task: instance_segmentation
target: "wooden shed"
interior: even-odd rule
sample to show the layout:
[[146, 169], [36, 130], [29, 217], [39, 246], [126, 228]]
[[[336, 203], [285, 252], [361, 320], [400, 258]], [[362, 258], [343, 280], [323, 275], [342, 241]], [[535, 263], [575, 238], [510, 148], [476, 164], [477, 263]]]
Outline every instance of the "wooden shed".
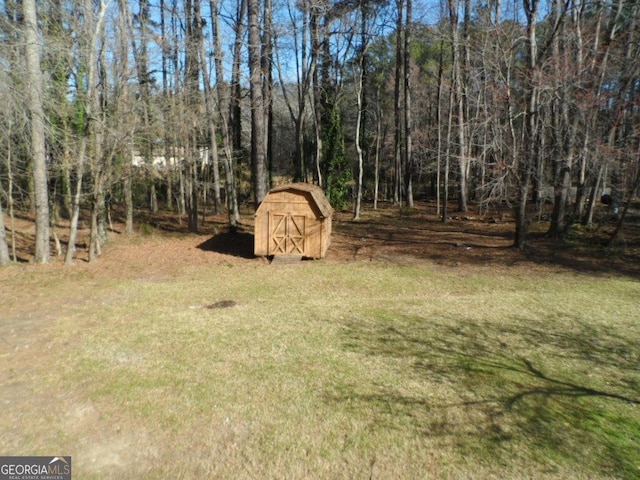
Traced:
[[274, 188], [266, 196], [256, 211], [255, 216], [255, 237], [254, 252], [256, 256], [297, 255], [309, 258], [323, 258], [326, 254], [330, 241], [332, 216], [333, 210], [320, 187], [304, 183], [295, 183]]

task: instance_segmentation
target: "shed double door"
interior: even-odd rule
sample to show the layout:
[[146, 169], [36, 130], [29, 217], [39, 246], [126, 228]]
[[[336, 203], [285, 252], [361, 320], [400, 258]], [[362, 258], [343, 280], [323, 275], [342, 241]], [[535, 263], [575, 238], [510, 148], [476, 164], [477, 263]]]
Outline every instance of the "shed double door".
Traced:
[[269, 223], [269, 255], [277, 255], [281, 254], [290, 255], [305, 255], [306, 216], [301, 214], [296, 214], [288, 212], [270, 212]]

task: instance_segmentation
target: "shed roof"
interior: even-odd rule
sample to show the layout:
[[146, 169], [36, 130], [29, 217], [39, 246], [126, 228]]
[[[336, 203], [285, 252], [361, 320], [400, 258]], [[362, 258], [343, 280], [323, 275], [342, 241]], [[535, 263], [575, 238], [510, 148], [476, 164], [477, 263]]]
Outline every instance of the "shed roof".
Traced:
[[272, 193], [291, 190], [309, 193], [313, 199], [324, 218], [331, 217], [334, 211], [326, 197], [321, 187], [316, 185], [305, 183], [293, 183], [279, 186], [272, 189], [269, 193]]

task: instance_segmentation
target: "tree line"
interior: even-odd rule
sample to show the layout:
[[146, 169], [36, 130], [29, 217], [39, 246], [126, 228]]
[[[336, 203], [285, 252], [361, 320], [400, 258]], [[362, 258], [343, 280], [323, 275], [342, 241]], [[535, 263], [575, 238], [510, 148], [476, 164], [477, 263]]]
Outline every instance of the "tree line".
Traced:
[[[358, 220], [364, 199], [413, 207], [414, 198], [435, 198], [437, 212], [446, 223], [452, 211], [467, 212], [472, 204], [481, 214], [507, 208], [515, 211], [514, 245], [524, 248], [529, 220], [547, 201], [553, 205], [548, 234], [562, 236], [576, 223], [591, 224], [595, 205], [604, 193], [621, 205], [618, 228], [640, 184], [640, 3], [628, 0], [488, 0], [441, 0], [417, 4], [405, 0], [3, 0], [0, 15], [0, 137], [0, 264], [15, 258], [14, 212], [32, 210], [36, 226], [35, 261], [48, 263], [52, 247], [70, 264], [74, 262], [79, 221], [85, 213], [90, 227], [89, 258], [96, 261], [105, 243], [111, 205], [117, 204], [125, 214], [125, 232], [132, 232], [138, 208], [175, 210], [186, 219], [189, 231], [197, 232], [203, 209], [225, 214], [234, 230], [242, 203], [259, 204], [275, 181], [283, 179], [321, 184], [334, 208], [351, 209]], [[65, 249], [57, 237], [61, 219], [68, 220], [68, 242]]]

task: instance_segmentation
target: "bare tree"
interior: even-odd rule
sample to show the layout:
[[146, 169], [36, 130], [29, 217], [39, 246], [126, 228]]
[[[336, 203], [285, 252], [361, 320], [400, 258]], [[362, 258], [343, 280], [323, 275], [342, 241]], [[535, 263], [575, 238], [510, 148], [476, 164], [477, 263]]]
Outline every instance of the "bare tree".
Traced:
[[39, 34], [35, 0], [24, 0], [22, 4], [24, 20], [25, 51], [27, 67], [27, 84], [28, 108], [31, 126], [31, 152], [32, 156], [36, 217], [36, 230], [35, 261], [39, 263], [49, 263], [50, 257], [49, 198], [48, 194], [47, 171], [45, 148], [45, 116], [43, 106], [43, 81], [40, 63], [40, 55]]
[[267, 194], [267, 179], [265, 127], [265, 110], [263, 86], [264, 78], [261, 59], [262, 55], [260, 29], [259, 0], [248, 0], [249, 46], [248, 44], [250, 79], [251, 114], [251, 164], [252, 164], [254, 203], [256, 208]]
[[[304, 182], [308, 181], [309, 169], [305, 147], [305, 130], [308, 113], [309, 94], [311, 89], [311, 84], [317, 64], [311, 61], [310, 48], [310, 42], [311, 2], [307, 0], [298, 4], [294, 7], [291, 3], [287, 3], [287, 10], [289, 22], [285, 28], [291, 28], [293, 37], [294, 47], [293, 57], [295, 62], [296, 81], [295, 92], [295, 107], [292, 98], [291, 89], [284, 76], [285, 67], [282, 63], [280, 49], [276, 48], [276, 66], [283, 97], [295, 129], [295, 147], [294, 162], [295, 180]], [[299, 17], [295, 14], [299, 9]]]
[[404, 62], [403, 61], [403, 42], [402, 42], [404, 26], [403, 20], [404, 10], [404, 0], [396, 0], [397, 17], [396, 24], [395, 68], [394, 89], [394, 162], [395, 166], [394, 185], [394, 192], [393, 197], [394, 203], [402, 203], [403, 195], [403, 167], [405, 163], [403, 160], [403, 135], [402, 126], [403, 122], [402, 105], [402, 83]]
[[[5, 75], [3, 71], [0, 78], [5, 87], [0, 89], [0, 101], [4, 107], [0, 114], [0, 142], [2, 146], [1, 155], [4, 155], [5, 164], [0, 166], [0, 171], [4, 166], [5, 170], [0, 180], [5, 180], [6, 183], [0, 181], [0, 209], [2, 205], [2, 193], [6, 201], [10, 232], [11, 256], [16, 262], [16, 248], [17, 238], [15, 224], [15, 212], [14, 187], [15, 183], [14, 164], [16, 160], [14, 152], [14, 145], [12, 138], [16, 130], [25, 129], [15, 125], [18, 117], [17, 112], [21, 105], [13, 96], [11, 87], [15, 84], [11, 74]], [[8, 240], [5, 228], [3, 213], [0, 212], [3, 224], [0, 228], [0, 249], [4, 248], [3, 244], [8, 246]], [[21, 124], [26, 121], [23, 115]]]
[[273, 113], [273, 9], [272, 0], [264, 0], [263, 13], [262, 17], [263, 21], [261, 47], [262, 45], [261, 60], [261, 69], [263, 77], [262, 86], [263, 91], [264, 125], [264, 148], [266, 175], [266, 189], [268, 189], [271, 183], [273, 152], [273, 122], [274, 118]]
[[[440, 216], [442, 212], [441, 221], [446, 223], [447, 219], [448, 185], [448, 154], [446, 158], [446, 167], [443, 175], [443, 169], [441, 160], [443, 143], [442, 134], [442, 128], [443, 111], [442, 100], [444, 96], [444, 42], [441, 38], [439, 51], [437, 81], [436, 110], [437, 133], [436, 154], [437, 169], [436, 180], [437, 187], [436, 196], [437, 199], [436, 212]], [[442, 198], [440, 192], [442, 183], [441, 179], [444, 175], [445, 179]]]
[[403, 98], [404, 122], [405, 168], [404, 166], [405, 178], [405, 195], [406, 205], [410, 208], [414, 208], [413, 181], [413, 174], [414, 166], [412, 137], [413, 131], [413, 125], [411, 95], [412, 90], [411, 85], [411, 51], [413, 11], [413, 0], [406, 0], [406, 17], [404, 29], [404, 42], [403, 51], [404, 94]]
[[[595, 22], [592, 49], [594, 53], [586, 68], [590, 75], [596, 76], [594, 97], [587, 109], [586, 129], [582, 149], [583, 154], [578, 187], [578, 193], [572, 221], [581, 216], [583, 223], [588, 225], [592, 223], [594, 209], [600, 187], [605, 181], [604, 175], [608, 162], [608, 158], [601, 158], [593, 182], [586, 212], [582, 213], [583, 199], [586, 187], [586, 171], [589, 152], [598, 152], [598, 121], [600, 117], [600, 106], [603, 102], [606, 88], [605, 81], [613, 48], [615, 45], [614, 41], [620, 28], [620, 21], [625, 1], [618, 0], [613, 18], [609, 23], [609, 29], [605, 38], [604, 49], [600, 52], [600, 31], [605, 20], [604, 5], [598, 9]], [[611, 122], [607, 128], [608, 132], [606, 144], [610, 147], [614, 145], [618, 122]], [[638, 42], [629, 41], [624, 64], [626, 68], [637, 64], [637, 58], [634, 60], [631, 46]], [[574, 21], [577, 29], [581, 26], [581, 22], [586, 13], [583, 8], [580, 12], [574, 14]], [[637, 18], [639, 9], [636, 4], [633, 17]], [[629, 29], [629, 35], [634, 36], [634, 29]], [[623, 95], [622, 90], [618, 94]]]
[[[565, 52], [571, 51], [566, 24], [563, 20], [565, 14], [559, 0], [553, 2], [553, 14], [555, 21], [559, 23], [561, 30], [560, 35], [554, 37], [551, 42], [552, 55], [553, 59], [555, 88], [558, 92], [556, 96], [555, 105], [552, 109], [552, 119], [554, 126], [555, 153], [554, 158], [554, 207], [548, 234], [555, 236], [563, 234], [567, 225], [566, 210], [571, 191], [571, 175], [576, 154], [576, 140], [580, 116], [570, 114], [572, 99], [571, 85], [565, 80], [572, 77], [566, 58]], [[576, 70], [578, 77], [582, 72], [582, 56], [578, 55], [577, 60]], [[560, 57], [562, 52], [565, 57]], [[541, 162], [540, 157], [536, 161]]]
[[185, 66], [184, 70], [185, 98], [185, 107], [187, 111], [187, 121], [184, 126], [183, 136], [185, 156], [185, 200], [188, 228], [189, 232], [198, 233], [198, 158], [199, 154], [198, 147], [198, 117], [197, 112], [199, 108], [200, 95], [199, 90], [200, 67], [199, 54], [202, 31], [202, 25], [199, 21], [200, 17], [200, 0], [185, 0]]
[[454, 96], [453, 97], [457, 121], [457, 154], [459, 170], [459, 181], [458, 204], [459, 210], [464, 212], [468, 211], [467, 200], [468, 155], [467, 148], [467, 142], [465, 108], [463, 91], [464, 89], [464, 80], [462, 74], [462, 48], [460, 40], [460, 29], [458, 24], [459, 20], [457, 0], [448, 0], [450, 29], [453, 60], [452, 79]]
[[523, 0], [527, 21], [527, 47], [526, 84], [525, 99], [527, 107], [524, 121], [524, 125], [522, 157], [517, 165], [518, 199], [516, 210], [516, 220], [514, 245], [520, 249], [524, 249], [528, 229], [527, 204], [532, 175], [532, 170], [537, 161], [539, 143], [538, 103], [539, 93], [537, 84], [540, 74], [538, 67], [538, 41], [537, 32], [539, 8], [539, 0]]
[[234, 27], [234, 34], [235, 36], [233, 50], [231, 81], [231, 89], [229, 115], [229, 125], [231, 132], [232, 142], [234, 157], [240, 157], [242, 152], [242, 126], [241, 103], [243, 95], [242, 93], [241, 76], [242, 50], [245, 27], [245, 22], [247, 15], [247, 6], [248, 0], [237, 0], [237, 9]]
[[118, 49], [119, 72], [117, 76], [119, 83], [118, 109], [122, 116], [122, 124], [128, 133], [123, 135], [121, 153], [123, 158], [122, 171], [123, 196], [125, 211], [125, 234], [133, 234], [134, 228], [133, 177], [132, 160], [134, 156], [134, 138], [128, 131], [135, 130], [136, 123], [130, 107], [131, 99], [129, 85], [130, 80], [129, 69], [129, 33], [131, 32], [130, 23], [125, 10], [120, 13], [118, 21]]
[[[154, 121], [152, 117], [151, 96], [151, 84], [153, 80], [149, 65], [149, 52], [148, 54], [150, 30], [149, 24], [150, 20], [149, 15], [150, 4], [148, 0], [138, 0], [139, 9], [136, 18], [139, 25], [140, 39], [138, 45], [132, 27], [130, 33], [138, 80], [138, 93], [140, 97], [140, 106], [142, 110], [142, 134], [140, 140], [141, 152], [149, 169], [153, 170], [154, 144], [155, 132], [152, 131]], [[154, 175], [151, 174], [149, 184], [149, 209], [155, 214], [158, 210], [158, 202]]]
[[[106, 12], [106, 4], [102, 1], [97, 19], [94, 18], [92, 2], [85, 2], [84, 7], [86, 11], [84, 13], [85, 29], [81, 38], [82, 61], [87, 71], [87, 92], [81, 99], [83, 105], [84, 113], [80, 146], [76, 167], [76, 184], [72, 202], [72, 213], [70, 225], [69, 240], [65, 260], [65, 264], [73, 264], [76, 248], [76, 243], [83, 187], [83, 180], [88, 154], [93, 154], [92, 163], [100, 161], [94, 156], [99, 154], [99, 136], [96, 131], [98, 120], [99, 104], [97, 86], [97, 46], [103, 31]], [[95, 261], [97, 244], [90, 245], [90, 259]], [[95, 227], [95, 233], [92, 223], [93, 242], [97, 242], [97, 223]]]
[[322, 0], [312, 0], [310, 15], [310, 36], [311, 48], [310, 71], [312, 86], [312, 99], [311, 104], [313, 111], [315, 142], [316, 150], [315, 155], [316, 173], [318, 185], [323, 186], [325, 180], [322, 175], [323, 153], [324, 148], [322, 131], [323, 127], [323, 117], [324, 111], [323, 92], [320, 73], [321, 63], [321, 59], [323, 55], [323, 39], [327, 40], [327, 24], [321, 20], [323, 16], [326, 18], [325, 11], [327, 7]]
[[[89, 58], [95, 58], [94, 75], [93, 86], [87, 89], [93, 95], [87, 99], [91, 114], [88, 119], [91, 124], [89, 140], [89, 169], [92, 181], [91, 198], [89, 256], [89, 262], [95, 262], [102, 253], [102, 248], [107, 241], [106, 213], [106, 206], [105, 197], [108, 180], [111, 174], [111, 162], [114, 151], [110, 148], [105, 148], [105, 133], [107, 113], [105, 106], [108, 101], [105, 50], [105, 32], [104, 28], [107, 3], [101, 0], [95, 24], [91, 20], [90, 25], [95, 25], [95, 29], [89, 29], [91, 43], [96, 47], [90, 53]], [[93, 1], [85, 0], [85, 10], [90, 11], [93, 17]]]
[[[213, 175], [214, 207], [214, 212], [217, 214], [222, 212], [222, 205], [220, 185], [219, 157], [218, 152], [218, 128], [213, 104], [214, 100], [212, 90], [211, 83], [207, 61], [207, 56], [204, 39], [204, 35], [200, 35], [200, 44], [199, 55], [201, 64], [200, 68], [202, 75], [202, 81], [204, 88], [204, 101], [208, 133], [209, 139], [208, 143], [209, 151], [209, 158]], [[201, 25], [204, 23], [199, 9], [197, 9], [195, 21]]]
[[356, 115], [355, 140], [355, 146], [358, 164], [358, 171], [356, 181], [356, 190], [354, 212], [353, 220], [360, 220], [363, 183], [364, 166], [362, 142], [363, 97], [365, 58], [367, 45], [366, 38], [366, 15], [363, 8], [361, 22], [361, 38], [362, 40], [361, 51], [358, 57], [357, 65], [355, 69], [355, 90], [357, 110]]
[[[229, 85], [225, 82], [223, 64], [223, 54], [219, 21], [217, 0], [211, 0], [210, 2], [212, 35], [214, 43], [214, 58], [217, 86], [218, 109], [220, 114], [225, 170], [225, 182], [228, 216], [231, 228], [235, 229], [240, 219], [236, 189], [235, 168], [233, 149], [232, 134], [229, 123], [230, 92]], [[239, 1], [243, 4], [243, 0]]]
[[378, 206], [379, 197], [380, 169], [380, 159], [382, 154], [383, 136], [384, 136], [383, 129], [383, 119], [384, 113], [381, 105], [380, 94], [381, 85], [378, 85], [376, 89], [375, 114], [376, 121], [375, 142], [374, 165], [374, 190], [373, 209], [376, 210]]

